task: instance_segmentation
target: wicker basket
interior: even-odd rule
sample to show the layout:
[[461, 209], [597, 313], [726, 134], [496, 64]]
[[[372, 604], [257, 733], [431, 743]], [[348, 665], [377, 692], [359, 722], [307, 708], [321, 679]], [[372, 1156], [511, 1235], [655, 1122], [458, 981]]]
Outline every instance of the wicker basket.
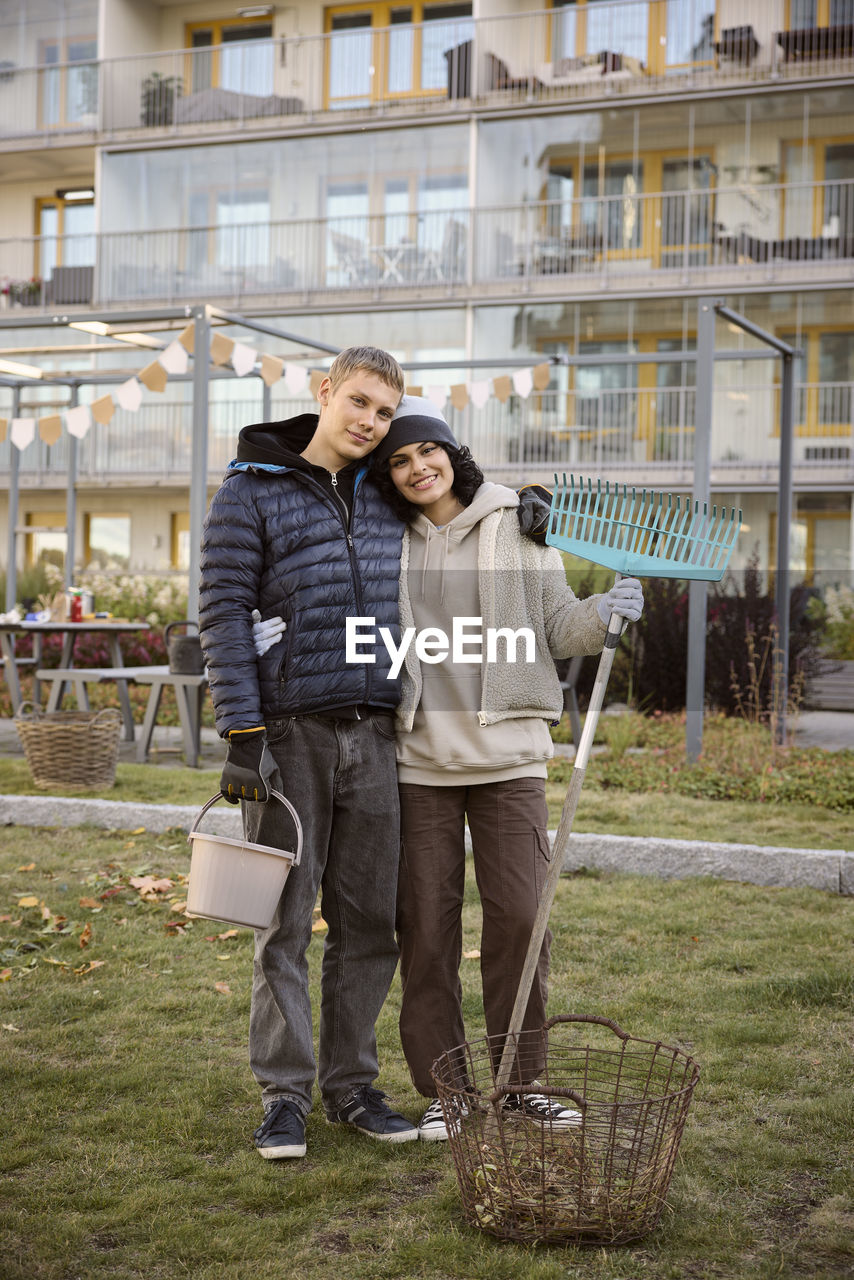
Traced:
[[25, 702], [15, 715], [15, 725], [36, 787], [43, 790], [55, 788], [78, 791], [106, 789], [114, 785], [120, 733], [122, 728], [122, 715], [116, 708], [106, 708], [98, 712], [71, 711], [45, 712]]
[[[654, 1227], [662, 1211], [699, 1067], [679, 1049], [629, 1036], [608, 1019], [589, 1016], [554, 1017], [541, 1031], [522, 1032], [518, 1038], [518, 1054], [511, 1083], [500, 1092], [493, 1088], [504, 1037], [491, 1037], [450, 1050], [433, 1063], [433, 1075], [449, 1135], [465, 1217], [474, 1226], [505, 1240], [559, 1244], [615, 1244], [640, 1238]], [[502, 1109], [503, 1100], [527, 1092], [545, 1093], [576, 1113], [565, 1127]], [[600, 1023], [619, 1037], [620, 1046], [601, 1048], [575, 1044], [568, 1023]], [[537, 1065], [538, 1081], [520, 1085], [519, 1061]]]

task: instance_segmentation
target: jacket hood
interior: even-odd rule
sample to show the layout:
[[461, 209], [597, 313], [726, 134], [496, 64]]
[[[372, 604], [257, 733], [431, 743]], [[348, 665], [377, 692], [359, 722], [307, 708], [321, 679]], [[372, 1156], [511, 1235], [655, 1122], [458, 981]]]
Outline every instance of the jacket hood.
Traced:
[[[440, 531], [448, 543], [460, 543], [480, 522], [484, 517], [497, 510], [518, 507], [518, 494], [514, 490], [485, 480], [477, 490], [471, 503]], [[437, 533], [436, 526], [420, 512], [410, 525], [412, 533], [428, 540]]]
[[310, 465], [300, 455], [311, 439], [317, 427], [318, 415], [311, 413], [305, 413], [289, 419], [275, 422], [248, 425], [239, 432], [236, 462], [305, 468]]

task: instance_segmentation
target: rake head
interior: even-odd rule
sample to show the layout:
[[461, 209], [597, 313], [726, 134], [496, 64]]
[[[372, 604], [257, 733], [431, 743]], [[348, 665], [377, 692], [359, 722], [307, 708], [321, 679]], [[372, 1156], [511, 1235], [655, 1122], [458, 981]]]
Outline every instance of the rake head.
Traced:
[[726, 571], [742, 521], [742, 510], [712, 507], [665, 492], [614, 485], [592, 480], [564, 475], [561, 483], [556, 475], [547, 543], [612, 569], [625, 576], [673, 578], [718, 581]]

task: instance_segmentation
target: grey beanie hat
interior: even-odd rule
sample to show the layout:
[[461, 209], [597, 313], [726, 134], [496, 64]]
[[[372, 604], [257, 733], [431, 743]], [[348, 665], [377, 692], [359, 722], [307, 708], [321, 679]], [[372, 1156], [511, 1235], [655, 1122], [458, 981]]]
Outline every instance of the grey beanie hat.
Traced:
[[457, 452], [460, 446], [447, 423], [433, 402], [429, 398], [404, 395], [391, 422], [388, 433], [373, 452], [372, 457], [376, 463], [381, 464], [400, 448], [409, 444], [430, 441]]

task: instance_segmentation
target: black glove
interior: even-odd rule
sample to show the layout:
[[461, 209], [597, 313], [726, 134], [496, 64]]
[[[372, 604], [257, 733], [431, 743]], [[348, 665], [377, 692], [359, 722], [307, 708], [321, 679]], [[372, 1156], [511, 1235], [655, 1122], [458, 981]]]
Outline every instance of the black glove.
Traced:
[[241, 799], [253, 801], [267, 801], [270, 793], [270, 780], [277, 767], [267, 745], [265, 728], [259, 728], [243, 731], [233, 731], [229, 734], [227, 759], [221, 775], [220, 787], [222, 795], [231, 803], [236, 803]]
[[551, 491], [539, 484], [530, 484], [518, 490], [519, 502], [517, 513], [521, 533], [539, 545], [545, 545], [546, 535], [548, 530], [552, 496]]

